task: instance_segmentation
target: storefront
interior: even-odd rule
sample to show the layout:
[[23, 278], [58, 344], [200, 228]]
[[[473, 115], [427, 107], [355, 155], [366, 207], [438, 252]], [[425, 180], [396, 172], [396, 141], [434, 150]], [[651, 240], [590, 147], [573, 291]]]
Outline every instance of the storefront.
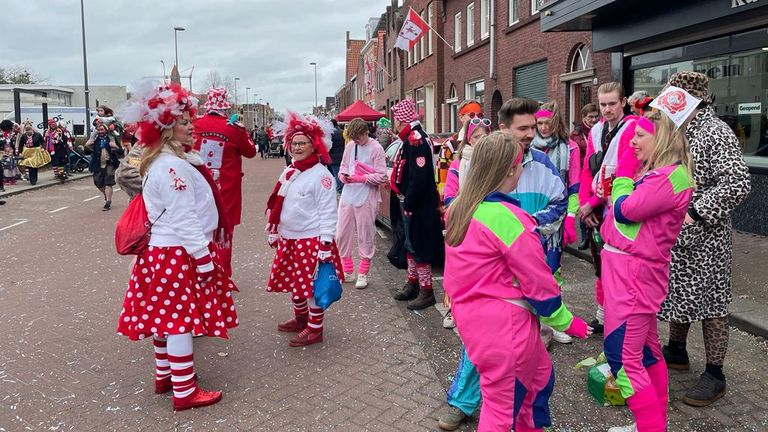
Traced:
[[746, 202], [734, 213], [734, 225], [740, 229], [768, 236], [768, 156], [768, 0], [698, 0], [694, 2], [674, 2], [651, 0], [641, 2], [560, 0], [547, 3], [542, 9], [542, 31], [592, 31], [594, 51], [613, 52], [612, 70], [615, 77], [623, 82], [628, 92], [643, 90], [655, 96], [674, 72], [686, 70], [698, 71], [708, 75], [716, 113], [733, 129], [738, 138], [752, 177], [753, 190]]

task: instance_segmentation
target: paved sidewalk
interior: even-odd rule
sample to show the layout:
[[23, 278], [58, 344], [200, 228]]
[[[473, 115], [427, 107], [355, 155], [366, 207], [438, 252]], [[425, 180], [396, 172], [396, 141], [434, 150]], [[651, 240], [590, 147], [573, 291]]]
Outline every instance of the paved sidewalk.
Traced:
[[16, 185], [4, 185], [5, 191], [0, 191], [0, 198], [4, 198], [20, 194], [25, 192], [62, 184], [72, 181], [90, 177], [92, 176], [89, 172], [71, 174], [69, 178], [63, 181], [56, 178], [51, 170], [40, 172], [37, 185], [31, 185], [28, 181], [22, 180], [18, 180]]

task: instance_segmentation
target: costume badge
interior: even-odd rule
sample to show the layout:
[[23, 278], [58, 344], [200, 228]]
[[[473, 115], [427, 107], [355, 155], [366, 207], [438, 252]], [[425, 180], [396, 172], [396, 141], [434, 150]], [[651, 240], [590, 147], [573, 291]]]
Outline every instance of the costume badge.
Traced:
[[325, 177], [321, 180], [321, 184], [324, 189], [329, 190], [332, 188], [332, 181], [330, 178], [326, 177]]
[[421, 156], [416, 158], [416, 162], [417, 166], [421, 168], [425, 167], [426, 163], [426, 161], [425, 157]]

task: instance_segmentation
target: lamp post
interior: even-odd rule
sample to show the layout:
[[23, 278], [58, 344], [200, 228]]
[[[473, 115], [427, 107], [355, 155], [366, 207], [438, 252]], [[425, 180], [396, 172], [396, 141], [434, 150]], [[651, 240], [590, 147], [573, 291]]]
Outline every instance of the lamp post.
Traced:
[[165, 65], [164, 60], [161, 59], [160, 61], [162, 65], [163, 71], [163, 80], [165, 83], [166, 75], [166, 69]]
[[266, 127], [266, 118], [265, 107], [262, 102], [264, 100], [261, 98], [260, 97], [259, 102], [261, 114], [261, 122], [263, 127]]
[[181, 27], [174, 27], [174, 31], [175, 51], [175, 65], [178, 72], [178, 52], [177, 33], [180, 31], [185, 31], [185, 28]]
[[84, 90], [85, 112], [86, 135], [91, 136], [91, 122], [90, 118], [89, 95], [87, 60], [86, 39], [84, 17], [84, 4], [83, 0], [80, 0], [82, 37], [83, 55], [84, 77]]
[[314, 86], [315, 94], [314, 105], [312, 111], [313, 116], [315, 114], [315, 110], [318, 105], [317, 98], [317, 63], [315, 62], [310, 62], [309, 64], [313, 66], [314, 66]]
[[240, 79], [239, 77], [235, 77], [234, 80], [234, 90], [235, 106], [236, 112], [237, 110], [238, 101], [237, 96], [237, 81], [241, 80]]
[[[249, 119], [250, 117], [248, 109], [249, 101], [249, 93], [250, 87], [246, 87], [246, 110], [245, 108], [246, 119]], [[248, 121], [246, 121], [246, 124], [248, 124]]]

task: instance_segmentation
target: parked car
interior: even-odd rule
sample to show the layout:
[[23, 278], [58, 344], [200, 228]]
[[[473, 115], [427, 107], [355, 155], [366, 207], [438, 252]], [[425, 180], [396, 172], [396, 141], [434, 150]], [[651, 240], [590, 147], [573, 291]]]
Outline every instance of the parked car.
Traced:
[[[378, 222], [391, 230], [390, 205], [390, 200], [391, 190], [390, 183], [388, 182], [380, 186], [381, 200], [377, 217]], [[386, 148], [385, 152], [387, 172], [387, 179], [391, 178], [395, 158], [402, 144], [402, 140], [396, 139]], [[431, 134], [430, 138], [433, 144], [433, 166], [436, 170], [437, 159], [437, 155], [441, 146], [453, 134]]]

